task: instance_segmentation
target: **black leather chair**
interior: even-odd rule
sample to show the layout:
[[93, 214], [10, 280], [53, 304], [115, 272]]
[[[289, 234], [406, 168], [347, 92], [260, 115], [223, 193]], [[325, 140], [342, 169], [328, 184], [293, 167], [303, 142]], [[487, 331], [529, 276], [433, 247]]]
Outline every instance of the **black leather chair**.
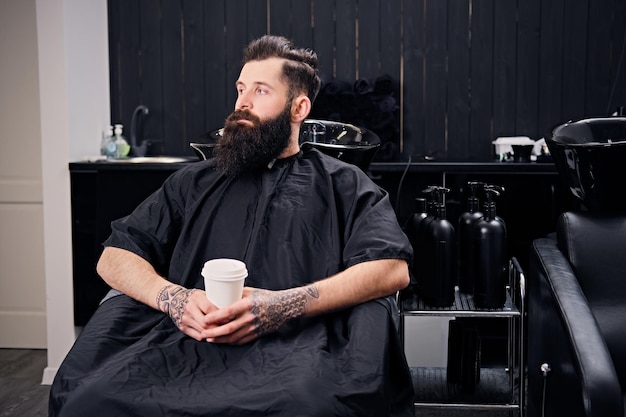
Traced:
[[623, 417], [626, 382], [626, 213], [606, 212], [572, 211], [562, 214], [558, 220], [555, 233], [548, 237], [535, 240], [531, 248], [528, 273], [528, 395], [527, 405], [528, 416], [568, 416]]

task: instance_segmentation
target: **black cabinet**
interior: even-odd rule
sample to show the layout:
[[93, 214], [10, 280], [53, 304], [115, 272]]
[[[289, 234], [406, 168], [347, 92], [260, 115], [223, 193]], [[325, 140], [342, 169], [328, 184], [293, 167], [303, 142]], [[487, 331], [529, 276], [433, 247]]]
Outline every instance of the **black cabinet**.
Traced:
[[84, 326], [109, 288], [96, 272], [96, 263], [103, 249], [102, 242], [111, 234], [110, 222], [127, 215], [142, 201], [161, 186], [165, 179], [185, 164], [136, 164], [95, 162], [93, 163], [70, 163], [72, 231], [74, 322], [76, 326]]

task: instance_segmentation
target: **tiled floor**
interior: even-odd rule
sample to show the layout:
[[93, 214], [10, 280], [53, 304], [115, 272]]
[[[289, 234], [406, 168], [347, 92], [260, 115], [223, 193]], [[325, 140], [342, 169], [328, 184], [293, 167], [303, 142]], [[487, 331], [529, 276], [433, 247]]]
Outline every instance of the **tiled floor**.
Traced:
[[0, 349], [0, 417], [43, 417], [47, 415], [48, 398], [50, 387], [41, 384], [42, 375], [47, 363], [46, 350], [14, 349]]

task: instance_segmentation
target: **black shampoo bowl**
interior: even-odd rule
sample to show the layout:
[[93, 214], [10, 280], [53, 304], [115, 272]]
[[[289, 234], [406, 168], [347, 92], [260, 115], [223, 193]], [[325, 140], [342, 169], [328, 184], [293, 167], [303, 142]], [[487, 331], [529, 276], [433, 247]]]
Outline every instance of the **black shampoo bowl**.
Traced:
[[300, 145], [303, 150], [311, 147], [338, 159], [357, 166], [366, 172], [374, 155], [380, 146], [380, 138], [373, 132], [361, 127], [346, 123], [324, 120], [308, 119], [303, 122], [300, 134]]
[[608, 117], [606, 118], [591, 118], [563, 124], [556, 127], [546, 138], [546, 143], [550, 151], [557, 169], [572, 194], [590, 211], [621, 211], [626, 210], [626, 117]]

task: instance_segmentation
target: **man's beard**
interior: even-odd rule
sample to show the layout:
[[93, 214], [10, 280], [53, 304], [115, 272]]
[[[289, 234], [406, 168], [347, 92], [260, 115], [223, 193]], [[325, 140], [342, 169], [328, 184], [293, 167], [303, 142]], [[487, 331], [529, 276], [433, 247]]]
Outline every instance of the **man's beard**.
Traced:
[[[284, 111], [276, 117], [266, 121], [261, 121], [258, 117], [246, 110], [235, 110], [226, 120], [222, 136], [216, 145], [214, 152], [218, 166], [226, 175], [235, 176], [245, 172], [254, 171], [267, 166], [283, 152], [289, 144], [291, 133], [291, 119], [290, 112], [291, 106], [289, 102]], [[246, 124], [239, 124], [237, 121], [242, 119], [250, 121], [254, 125]]]

